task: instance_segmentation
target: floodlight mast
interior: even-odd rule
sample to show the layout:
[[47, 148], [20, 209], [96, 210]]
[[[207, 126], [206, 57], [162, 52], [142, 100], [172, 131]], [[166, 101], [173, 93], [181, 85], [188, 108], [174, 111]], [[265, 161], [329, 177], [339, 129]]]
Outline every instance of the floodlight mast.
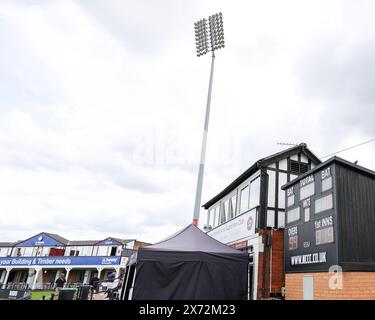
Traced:
[[200, 208], [201, 204], [202, 189], [204, 172], [206, 150], [210, 110], [212, 87], [215, 55], [215, 51], [221, 48], [224, 48], [224, 34], [222, 13], [220, 13], [209, 16], [207, 26], [207, 19], [198, 20], [194, 25], [195, 29], [196, 49], [197, 55], [198, 57], [204, 55], [210, 51], [212, 52], [211, 68], [210, 75], [208, 92], [206, 110], [203, 134], [199, 166], [194, 207], [193, 218], [192, 224], [198, 226]]

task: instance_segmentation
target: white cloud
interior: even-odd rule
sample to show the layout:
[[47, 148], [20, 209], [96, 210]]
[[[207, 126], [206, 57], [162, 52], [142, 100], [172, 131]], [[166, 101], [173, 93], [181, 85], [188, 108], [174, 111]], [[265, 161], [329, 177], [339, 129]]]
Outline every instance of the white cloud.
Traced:
[[[375, 7], [369, 0], [360, 6], [353, 1], [190, 1], [136, 2], [114, 0], [109, 2], [95, 1], [74, 1], [22, 2], [4, 1], [0, 3], [0, 41], [4, 44], [0, 56], [0, 139], [0, 203], [2, 232], [0, 240], [8, 241], [23, 238], [40, 231], [56, 232], [68, 238], [132, 237], [147, 241], [157, 241], [191, 221], [209, 72], [209, 57], [197, 58], [194, 53], [193, 21], [218, 11], [223, 11], [227, 47], [217, 54], [214, 79], [203, 201], [207, 200], [259, 158], [279, 150], [278, 141], [305, 142], [320, 156], [372, 138], [374, 132], [370, 122], [373, 112], [372, 94], [368, 94], [375, 72], [358, 58], [359, 51], [364, 62], [371, 61], [373, 31], [375, 27], [369, 12]], [[345, 152], [342, 156], [374, 169], [374, 144]], [[341, 93], [340, 74], [349, 79]]]

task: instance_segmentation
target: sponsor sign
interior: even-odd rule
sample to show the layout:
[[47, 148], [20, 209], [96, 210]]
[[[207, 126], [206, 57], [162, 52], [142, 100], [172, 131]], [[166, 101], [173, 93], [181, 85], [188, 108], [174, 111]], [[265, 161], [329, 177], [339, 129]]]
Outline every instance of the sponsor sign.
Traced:
[[21, 242], [16, 245], [17, 247], [21, 247], [40, 246], [64, 246], [64, 244], [44, 234], [40, 234]]
[[68, 256], [66, 257], [28, 257], [0, 258], [0, 267], [5, 266], [54, 266], [69, 265], [73, 266], [80, 265], [120, 265], [120, 257], [72, 257]]
[[230, 243], [250, 236], [255, 234], [256, 216], [256, 209], [254, 209], [233, 219], [215, 228], [207, 233], [209, 235], [219, 241], [223, 243]]
[[327, 261], [326, 256], [326, 252], [319, 252], [317, 253], [312, 253], [300, 255], [292, 256], [290, 257], [291, 261], [291, 266], [302, 265], [313, 264], [326, 263]]
[[97, 245], [116, 245], [116, 246], [120, 244], [117, 240], [112, 239], [108, 238], [110, 239], [106, 239], [98, 243]]
[[229, 246], [235, 249], [240, 249], [247, 248], [248, 244], [248, 242], [246, 239], [245, 241], [241, 241], [233, 244]]
[[127, 257], [121, 257], [121, 261], [120, 266], [124, 268], [125, 268], [126, 265], [129, 258]]

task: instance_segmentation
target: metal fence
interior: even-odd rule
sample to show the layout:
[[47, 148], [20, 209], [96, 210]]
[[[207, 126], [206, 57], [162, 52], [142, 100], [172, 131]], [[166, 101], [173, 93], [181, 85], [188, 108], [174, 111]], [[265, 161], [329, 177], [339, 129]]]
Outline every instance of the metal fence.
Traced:
[[26, 290], [30, 289], [30, 288], [29, 284], [25, 283], [14, 283], [10, 282], [5, 285], [4, 289], [15, 290]]

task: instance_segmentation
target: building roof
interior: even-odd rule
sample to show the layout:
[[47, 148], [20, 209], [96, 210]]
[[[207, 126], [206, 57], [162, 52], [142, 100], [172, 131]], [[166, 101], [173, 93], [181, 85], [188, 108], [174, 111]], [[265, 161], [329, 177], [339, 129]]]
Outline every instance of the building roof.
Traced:
[[18, 243], [16, 242], [0, 242], [0, 247], [11, 247], [15, 245], [16, 244]]
[[72, 240], [67, 243], [68, 246], [74, 246], [72, 245], [76, 246], [81, 245], [81, 246], [88, 245], [94, 245], [100, 241], [96, 240]]
[[202, 207], [207, 209], [237, 187], [259, 169], [284, 158], [292, 155], [298, 152], [305, 154], [308, 158], [312, 159], [315, 164], [320, 164], [321, 162], [319, 158], [307, 148], [307, 146], [304, 142], [298, 145], [287, 149], [266, 157], [262, 158], [257, 161], [244, 172], [225, 188], [214, 197], [205, 203]]
[[[69, 240], [57, 234], [45, 232], [41, 232], [37, 234], [38, 235], [43, 234], [55, 240], [60, 243], [64, 244], [66, 246], [86, 246], [95, 245], [99, 243], [108, 239], [114, 240], [122, 244], [123, 245], [131, 242], [136, 240], [134, 239], [121, 239], [112, 237], [108, 237], [104, 239], [96, 240]], [[0, 242], [0, 247], [12, 247], [36, 236], [36, 235], [33, 236], [25, 240], [21, 240], [14, 242]]]
[[64, 238], [57, 234], [44, 232], [40, 232], [56, 240], [61, 243], [65, 244], [65, 245], [70, 241], [65, 238]]
[[134, 241], [134, 239], [122, 239], [110, 237], [110, 238], [103, 239], [99, 240], [75, 240], [69, 241], [67, 245], [69, 246], [74, 245], [76, 246], [81, 245], [81, 246], [88, 245], [95, 245], [107, 239], [111, 239], [116, 241], [122, 244], [125, 244]]
[[302, 179], [311, 174], [332, 163], [337, 163], [359, 173], [366, 175], [375, 179], [375, 171], [373, 171], [369, 169], [336, 156], [333, 156], [319, 165], [303, 174], [286, 184], [281, 187], [284, 190], [293, 185], [297, 183]]

